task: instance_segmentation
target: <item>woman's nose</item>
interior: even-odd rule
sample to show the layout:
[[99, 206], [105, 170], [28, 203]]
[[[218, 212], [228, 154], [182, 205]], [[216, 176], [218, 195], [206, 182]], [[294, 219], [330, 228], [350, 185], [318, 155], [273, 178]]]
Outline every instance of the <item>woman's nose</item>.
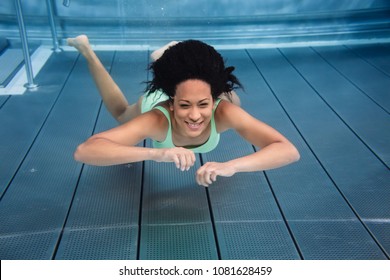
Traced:
[[192, 121], [196, 121], [199, 120], [200, 116], [201, 116], [199, 111], [198, 108], [194, 107], [196, 108], [192, 108], [190, 112], [189, 117]]

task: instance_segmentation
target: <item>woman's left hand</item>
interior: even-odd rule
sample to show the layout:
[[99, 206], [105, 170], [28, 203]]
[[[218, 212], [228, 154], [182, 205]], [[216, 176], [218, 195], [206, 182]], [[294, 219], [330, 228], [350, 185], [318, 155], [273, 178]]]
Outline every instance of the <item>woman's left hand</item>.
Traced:
[[236, 173], [232, 165], [227, 162], [222, 163], [216, 162], [208, 162], [199, 168], [196, 174], [196, 179], [198, 184], [207, 187], [211, 184], [216, 181], [218, 175], [219, 176], [230, 177]]

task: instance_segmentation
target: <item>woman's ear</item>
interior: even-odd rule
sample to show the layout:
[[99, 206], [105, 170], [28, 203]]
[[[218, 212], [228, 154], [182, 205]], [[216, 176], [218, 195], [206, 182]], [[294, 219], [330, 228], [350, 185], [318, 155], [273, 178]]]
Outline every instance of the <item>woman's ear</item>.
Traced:
[[174, 97], [173, 97], [169, 99], [169, 108], [172, 112], [174, 108], [173, 105], [174, 101]]

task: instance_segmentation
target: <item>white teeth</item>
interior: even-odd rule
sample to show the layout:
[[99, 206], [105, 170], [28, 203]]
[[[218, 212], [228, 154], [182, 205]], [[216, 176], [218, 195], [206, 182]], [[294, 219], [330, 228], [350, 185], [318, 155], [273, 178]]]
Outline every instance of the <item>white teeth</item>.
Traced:
[[188, 126], [191, 128], [196, 128], [200, 127], [201, 124], [199, 123], [191, 123], [187, 122]]

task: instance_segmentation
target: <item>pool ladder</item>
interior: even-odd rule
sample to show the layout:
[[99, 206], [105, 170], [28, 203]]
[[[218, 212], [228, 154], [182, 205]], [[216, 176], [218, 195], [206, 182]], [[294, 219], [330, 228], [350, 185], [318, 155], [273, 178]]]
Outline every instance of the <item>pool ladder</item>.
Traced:
[[[25, 26], [24, 21], [21, 0], [15, 0], [15, 4], [16, 12], [21, 40], [27, 78], [27, 82], [24, 86], [29, 90], [34, 90], [39, 86], [34, 82], [34, 78], [29, 50], [27, 35]], [[46, 3], [49, 20], [52, 35], [53, 43], [53, 51], [58, 52], [62, 51], [59, 46], [57, 33], [55, 24], [52, 4], [52, 0], [46, 0]], [[69, 8], [70, 4], [70, 0], [63, 0], [63, 5]]]

